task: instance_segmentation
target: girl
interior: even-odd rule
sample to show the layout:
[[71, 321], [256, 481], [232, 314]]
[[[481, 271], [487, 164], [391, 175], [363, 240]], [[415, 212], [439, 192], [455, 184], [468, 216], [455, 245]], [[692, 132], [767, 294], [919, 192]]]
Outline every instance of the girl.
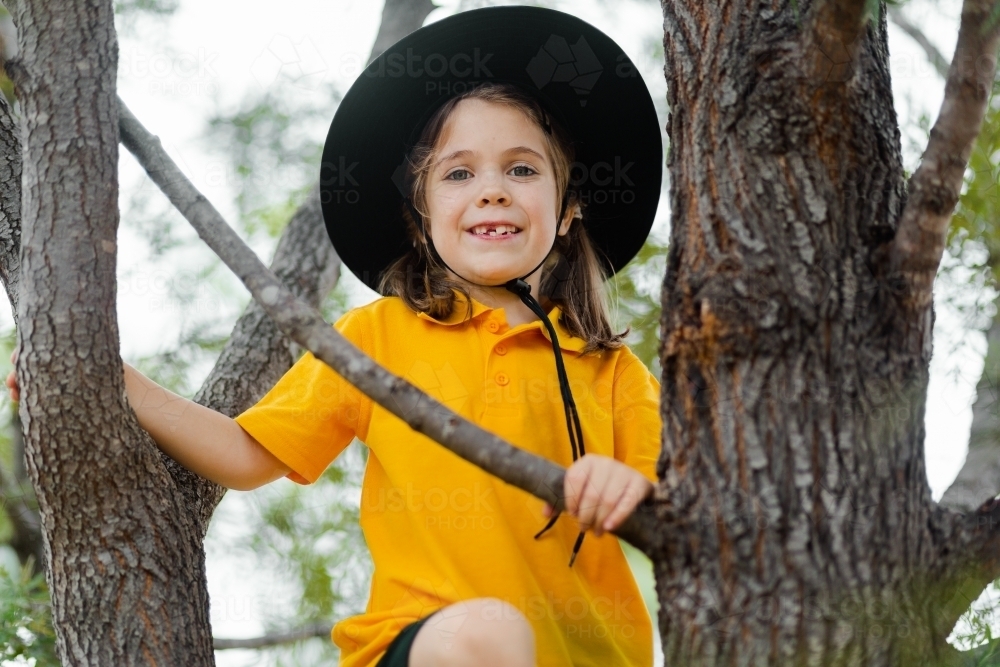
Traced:
[[[597, 29], [565, 14], [531, 7], [500, 7], [467, 12], [425, 27], [401, 41], [365, 70], [338, 107], [324, 150], [320, 192], [329, 234], [345, 265], [385, 297], [344, 315], [334, 326], [365, 353], [463, 415], [513, 443], [565, 466], [565, 504], [576, 525], [558, 521], [546, 504], [497, 480], [411, 429], [307, 352], [259, 402], [234, 420], [165, 391], [126, 364], [127, 395], [142, 425], [164, 451], [194, 472], [229, 488], [248, 490], [282, 477], [310, 484], [356, 436], [371, 448], [361, 494], [361, 523], [375, 566], [366, 612], [338, 622], [332, 633], [344, 667], [651, 665], [651, 622], [617, 539], [603, 534], [616, 528], [654, 488], [660, 436], [658, 383], [610, 327], [603, 291], [604, 276], [621, 268], [637, 252], [651, 225], [660, 185], [660, 137], [649, 94], [620, 49]], [[16, 401], [14, 374], [7, 380]]]

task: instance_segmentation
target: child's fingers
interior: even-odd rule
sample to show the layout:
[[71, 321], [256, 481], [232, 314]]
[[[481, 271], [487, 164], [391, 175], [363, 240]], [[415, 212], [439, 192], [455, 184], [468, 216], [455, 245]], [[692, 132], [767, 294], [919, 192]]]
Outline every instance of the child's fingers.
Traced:
[[6, 384], [10, 391], [9, 391], [11, 398], [15, 402], [19, 400], [19, 388], [17, 384], [15, 371], [11, 371], [6, 380]]
[[593, 528], [595, 535], [599, 536], [606, 530], [605, 526], [607, 518], [616, 508], [629, 491], [629, 487], [632, 477], [627, 471], [621, 470], [611, 476], [604, 490], [594, 516]]
[[587, 472], [584, 468], [580, 466], [580, 462], [575, 462], [567, 471], [564, 477], [564, 495], [565, 511], [572, 516], [577, 516], [579, 505], [580, 493], [585, 485], [587, 480]]
[[595, 525], [595, 517], [601, 505], [604, 494], [610, 478], [592, 474], [587, 477], [587, 482], [580, 495], [577, 518], [581, 530], [587, 530]]
[[543, 506], [542, 513], [545, 518], [550, 518], [552, 513], [552, 507], [546, 501]]
[[646, 478], [631, 481], [608, 515], [602, 520], [600, 527], [604, 530], [611, 531], [618, 527], [635, 509], [645, 497], [652, 486]]

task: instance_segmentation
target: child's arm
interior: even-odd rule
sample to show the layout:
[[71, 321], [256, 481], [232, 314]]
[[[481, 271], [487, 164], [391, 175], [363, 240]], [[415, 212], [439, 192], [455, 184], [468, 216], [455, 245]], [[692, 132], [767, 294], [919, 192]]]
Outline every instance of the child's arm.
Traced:
[[290, 472], [290, 468], [283, 464], [232, 419], [218, 412], [177, 395], [161, 387], [128, 364], [124, 364], [126, 388], [128, 399], [143, 429], [147, 431], [161, 449], [180, 464], [199, 475], [230, 489], [251, 490], [285, 476]]
[[[124, 363], [124, 370], [127, 396], [142, 428], [147, 431], [160, 448], [179, 463], [195, 473], [230, 489], [249, 490], [263, 485], [288, 474], [290, 469], [271, 454], [231, 418], [179, 396], [161, 387], [129, 365]], [[12, 400], [18, 401], [21, 393], [13, 370], [6, 380]], [[16, 353], [11, 356], [12, 363], [16, 361]]]
[[[564, 483], [566, 510], [570, 515], [577, 518], [581, 531], [592, 529], [596, 536], [617, 528], [653, 490], [653, 484], [641, 473], [616, 459], [596, 454], [585, 454], [567, 470]], [[546, 503], [542, 512], [547, 518], [551, 513], [551, 507]]]

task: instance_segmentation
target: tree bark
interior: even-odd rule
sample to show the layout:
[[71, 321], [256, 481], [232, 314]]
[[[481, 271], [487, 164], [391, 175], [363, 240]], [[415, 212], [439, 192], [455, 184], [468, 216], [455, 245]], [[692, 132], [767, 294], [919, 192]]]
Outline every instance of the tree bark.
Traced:
[[25, 397], [20, 404], [27, 468], [41, 512], [53, 620], [61, 660], [67, 664], [204, 663], [212, 659], [207, 595], [186, 585], [190, 579], [204, 580], [204, 558], [198, 547], [197, 524], [181, 504], [152, 441], [140, 428], [125, 399], [115, 307], [115, 268], [118, 215], [118, 122], [115, 98], [118, 51], [111, 0], [77, 0], [54, 5], [43, 0], [25, 0], [16, 13], [20, 42], [19, 94], [24, 113], [20, 298], [18, 306], [18, 378]]
[[952, 68], [944, 105], [921, 168], [905, 187], [889, 73], [884, 4], [878, 22], [864, 22], [863, 0], [822, 0], [774, 9], [747, 2], [710, 9], [697, 1], [663, 1], [669, 106], [672, 235], [662, 298], [661, 347], [665, 455], [660, 464], [664, 549], [653, 556], [660, 604], [659, 623], [667, 664], [947, 664], [959, 655], [945, 641], [958, 617], [998, 571], [982, 549], [993, 541], [992, 506], [966, 517], [941, 509], [932, 501], [923, 462], [924, 416], [933, 319], [929, 288], [940, 259], [942, 230], [957, 199], [960, 177], [985, 110], [981, 82], [991, 80], [997, 32], [973, 34], [985, 21], [990, 3], [966, 2], [958, 50], [967, 67]]

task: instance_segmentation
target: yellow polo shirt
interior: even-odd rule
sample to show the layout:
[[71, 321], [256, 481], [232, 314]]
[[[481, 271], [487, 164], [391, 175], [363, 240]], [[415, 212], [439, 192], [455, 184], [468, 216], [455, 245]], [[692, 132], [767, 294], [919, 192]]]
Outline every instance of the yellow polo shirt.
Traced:
[[[370, 448], [362, 488], [360, 523], [375, 565], [366, 612], [339, 621], [332, 631], [333, 641], [341, 648], [341, 667], [373, 667], [402, 627], [463, 598], [496, 597], [520, 608], [534, 628], [539, 667], [651, 666], [653, 653], [651, 620], [616, 536], [587, 534], [573, 568], [567, 566], [578, 531], [576, 520], [565, 513], [538, 541], [532, 538], [545, 524], [541, 500], [488, 474], [407, 426], [307, 352], [258, 403], [236, 418], [237, 423], [293, 470], [290, 479], [312, 484], [356, 435]], [[466, 301], [460, 296], [454, 314], [444, 322], [410, 310], [399, 297], [387, 297], [346, 313], [334, 326], [350, 341], [391, 372], [403, 377], [459, 414], [516, 445], [568, 468], [573, 461], [550, 341], [541, 320], [509, 328], [503, 311], [472, 301], [472, 319], [466, 322]], [[660, 448], [659, 384], [629, 348], [579, 356], [585, 342], [565, 331], [556, 306], [548, 313], [557, 331], [584, 436], [585, 451], [622, 460], [656, 483], [655, 467]]]

